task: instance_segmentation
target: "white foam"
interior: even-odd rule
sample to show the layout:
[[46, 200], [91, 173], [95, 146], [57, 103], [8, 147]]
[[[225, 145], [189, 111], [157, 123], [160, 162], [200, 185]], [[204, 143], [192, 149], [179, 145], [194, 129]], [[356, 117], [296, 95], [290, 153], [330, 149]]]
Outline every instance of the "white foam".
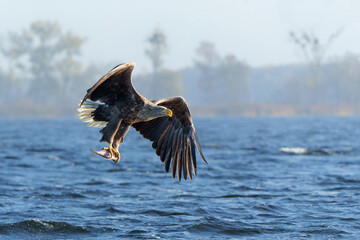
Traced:
[[297, 147], [284, 147], [280, 148], [280, 151], [285, 153], [300, 154], [304, 154], [308, 153], [308, 149], [307, 148]]

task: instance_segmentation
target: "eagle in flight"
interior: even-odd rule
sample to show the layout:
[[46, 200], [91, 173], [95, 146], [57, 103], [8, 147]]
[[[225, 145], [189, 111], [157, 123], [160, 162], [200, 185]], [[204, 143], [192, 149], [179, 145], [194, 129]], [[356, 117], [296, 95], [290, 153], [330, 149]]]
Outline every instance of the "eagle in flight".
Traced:
[[85, 122], [89, 122], [87, 126], [102, 128], [100, 132], [102, 136], [101, 140], [110, 144], [99, 151], [92, 151], [96, 154], [116, 162], [120, 161], [120, 155], [118, 148], [132, 125], [143, 137], [153, 142], [152, 146], [165, 166], [165, 170], [168, 172], [171, 164], [171, 174], [174, 179], [176, 174], [179, 182], [183, 173], [184, 180], [188, 176], [192, 180], [192, 170], [196, 177], [196, 157], [195, 146], [203, 160], [207, 163], [201, 149], [199, 141], [192, 121], [190, 112], [187, 103], [183, 97], [174, 97], [150, 101], [138, 93], [133, 86], [131, 80], [132, 72], [135, 66], [135, 62], [129, 62], [115, 67], [90, 88], [80, 104], [78, 110], [80, 119]]

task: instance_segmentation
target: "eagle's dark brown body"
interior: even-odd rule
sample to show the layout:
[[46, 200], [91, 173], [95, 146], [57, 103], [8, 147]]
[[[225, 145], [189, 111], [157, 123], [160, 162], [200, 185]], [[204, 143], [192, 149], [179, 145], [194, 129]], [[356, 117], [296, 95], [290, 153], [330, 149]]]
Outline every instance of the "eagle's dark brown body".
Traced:
[[[153, 147], [160, 158], [165, 164], [166, 171], [169, 171], [171, 161], [172, 163], [171, 170], [173, 178], [177, 174], [179, 181], [183, 172], [184, 179], [188, 176], [192, 179], [191, 168], [196, 176], [196, 159], [195, 148], [197, 148], [202, 158], [206, 162], [201, 150], [199, 142], [192, 121], [189, 109], [184, 98], [180, 97], [176, 97], [151, 101], [140, 95], [134, 88], [131, 83], [131, 76], [135, 63], [131, 62], [116, 67], [111, 71], [100, 79], [93, 87], [89, 89], [82, 102], [79, 109], [80, 117], [84, 121], [88, 121], [90, 126], [105, 127], [99, 131], [103, 134], [101, 141], [109, 142], [109, 147], [99, 151], [93, 151], [97, 154], [117, 162], [121, 158], [118, 149], [129, 129], [132, 126], [146, 138], [153, 142]], [[103, 104], [95, 103], [97, 100]]]

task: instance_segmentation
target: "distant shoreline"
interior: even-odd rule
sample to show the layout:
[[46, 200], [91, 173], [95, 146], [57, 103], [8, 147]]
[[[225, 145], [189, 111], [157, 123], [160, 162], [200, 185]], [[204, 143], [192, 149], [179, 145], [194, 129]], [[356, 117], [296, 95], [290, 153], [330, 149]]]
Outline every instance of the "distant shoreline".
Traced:
[[[193, 117], [211, 117], [226, 116], [241, 117], [272, 116], [277, 117], [300, 116], [355, 116], [360, 115], [360, 105], [341, 104], [331, 105], [326, 105], [322, 104], [305, 106], [299, 105], [271, 104], [239, 104], [235, 105], [198, 106], [189, 106]], [[6, 104], [2, 103], [0, 106], [0, 118], [73, 118], [77, 117], [76, 104], [72, 105], [48, 105], [29, 103], [12, 103]]]

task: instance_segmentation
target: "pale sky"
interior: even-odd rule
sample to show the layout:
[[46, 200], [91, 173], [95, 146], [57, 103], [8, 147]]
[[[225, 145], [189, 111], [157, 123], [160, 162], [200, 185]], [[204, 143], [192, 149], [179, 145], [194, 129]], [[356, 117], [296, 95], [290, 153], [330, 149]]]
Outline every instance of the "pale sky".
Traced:
[[106, 63], [111, 62], [118, 63], [132, 61], [137, 62], [137, 71], [150, 71], [150, 63], [143, 52], [146, 47], [146, 39], [155, 28], [160, 28], [166, 33], [169, 50], [165, 58], [165, 67], [177, 69], [192, 65], [196, 49], [201, 41], [205, 40], [213, 42], [221, 55], [232, 54], [254, 67], [298, 62], [302, 60], [300, 52], [290, 41], [288, 35], [289, 31], [311, 31], [317, 34], [322, 41], [326, 41], [328, 37], [338, 29], [343, 29], [342, 33], [331, 46], [328, 53], [328, 58], [339, 56], [349, 52], [360, 53], [360, 1], [356, 0], [181, 0], [132, 0], [127, 1], [105, 0], [100, 1], [84, 0], [0, 0], [0, 36], [4, 36], [10, 30], [17, 31], [28, 26], [32, 22], [38, 20], [50, 20], [57, 21], [63, 28], [87, 39], [83, 49], [83, 60], [87, 63]]

